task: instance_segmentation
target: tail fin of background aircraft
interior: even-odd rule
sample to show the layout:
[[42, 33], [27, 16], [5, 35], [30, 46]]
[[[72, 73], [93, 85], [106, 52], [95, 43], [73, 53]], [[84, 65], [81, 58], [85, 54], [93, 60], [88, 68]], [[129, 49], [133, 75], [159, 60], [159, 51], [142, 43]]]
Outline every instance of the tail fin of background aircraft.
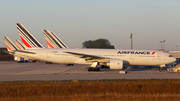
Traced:
[[18, 50], [14, 43], [7, 37], [4, 37], [4, 40], [8, 51], [14, 50]]
[[43, 32], [45, 36], [46, 41], [49, 48], [68, 48], [63, 42], [55, 33], [51, 32], [48, 30], [43, 30]]
[[24, 50], [25, 48], [23, 44], [18, 40], [15, 40], [16, 45], [19, 50]]
[[54, 36], [61, 44], [64, 48], [68, 48], [68, 46], [64, 43], [63, 42], [54, 32], [51, 32], [52, 36]]
[[30, 32], [22, 25], [24, 24], [18, 23], [16, 25], [20, 35], [22, 41], [27, 48], [44, 48], [44, 47]]

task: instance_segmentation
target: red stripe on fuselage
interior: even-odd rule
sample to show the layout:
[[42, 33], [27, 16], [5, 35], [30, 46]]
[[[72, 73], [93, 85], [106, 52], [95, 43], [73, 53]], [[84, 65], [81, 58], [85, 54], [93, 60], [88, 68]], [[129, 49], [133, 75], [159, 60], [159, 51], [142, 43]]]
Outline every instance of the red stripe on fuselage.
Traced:
[[46, 40], [47, 43], [50, 48], [54, 48], [50, 43]]
[[20, 36], [22, 41], [28, 48], [32, 48], [24, 39]]

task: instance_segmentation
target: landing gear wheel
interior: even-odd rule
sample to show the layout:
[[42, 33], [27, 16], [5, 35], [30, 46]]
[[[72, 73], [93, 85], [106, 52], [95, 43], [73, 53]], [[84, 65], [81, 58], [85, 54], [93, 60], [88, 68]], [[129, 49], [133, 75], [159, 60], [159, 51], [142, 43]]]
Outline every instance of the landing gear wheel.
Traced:
[[110, 68], [104, 65], [101, 65], [101, 68]]
[[88, 69], [88, 71], [92, 71], [94, 69], [92, 67]]
[[94, 68], [92, 67], [87, 70], [89, 71], [100, 71], [100, 68]]

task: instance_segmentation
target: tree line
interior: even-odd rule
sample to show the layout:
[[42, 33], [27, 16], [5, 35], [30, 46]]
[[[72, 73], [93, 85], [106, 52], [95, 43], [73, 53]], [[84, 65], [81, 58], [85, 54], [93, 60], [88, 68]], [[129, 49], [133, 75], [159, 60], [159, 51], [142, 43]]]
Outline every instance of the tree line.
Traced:
[[81, 44], [83, 44], [83, 48], [92, 48], [105, 49], [114, 49], [116, 48], [112, 45], [111, 44], [109, 41], [110, 40], [104, 39], [98, 39], [94, 40], [90, 40], [86, 41], [83, 43]]
[[0, 61], [13, 61], [13, 55], [10, 55], [4, 52], [5, 51], [7, 51], [7, 48], [0, 48]]

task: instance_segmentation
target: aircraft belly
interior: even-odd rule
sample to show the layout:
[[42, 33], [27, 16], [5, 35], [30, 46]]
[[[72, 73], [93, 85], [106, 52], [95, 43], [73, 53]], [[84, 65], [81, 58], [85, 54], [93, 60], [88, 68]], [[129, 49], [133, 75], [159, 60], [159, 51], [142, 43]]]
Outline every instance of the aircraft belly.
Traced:
[[132, 59], [131, 57], [130, 61], [130, 65], [148, 65], [152, 64], [148, 58], [134, 58]]

